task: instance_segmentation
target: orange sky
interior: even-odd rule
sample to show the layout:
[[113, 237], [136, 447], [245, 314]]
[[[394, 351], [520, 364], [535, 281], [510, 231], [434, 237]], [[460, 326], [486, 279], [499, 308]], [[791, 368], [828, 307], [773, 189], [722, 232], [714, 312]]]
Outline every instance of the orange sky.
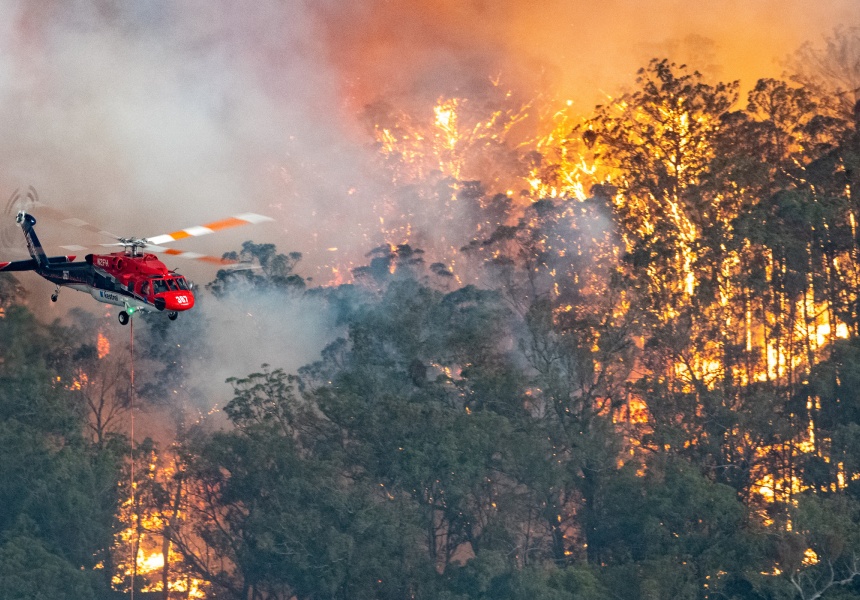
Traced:
[[534, 86], [546, 83], [587, 107], [634, 80], [635, 71], [653, 57], [664, 56], [687, 62], [709, 75], [741, 80], [746, 88], [760, 77], [782, 75], [780, 61], [806, 41], [819, 43], [838, 26], [860, 26], [860, 4], [855, 0], [781, 0], [664, 1], [604, 0], [588, 2], [580, 0], [545, 0], [537, 4], [512, 0], [435, 0], [396, 2], [376, 0], [324, 13], [319, 20], [328, 31], [330, 59], [338, 65], [356, 102], [366, 101], [376, 94], [439, 94], [445, 86], [462, 90], [478, 79], [492, 75]]

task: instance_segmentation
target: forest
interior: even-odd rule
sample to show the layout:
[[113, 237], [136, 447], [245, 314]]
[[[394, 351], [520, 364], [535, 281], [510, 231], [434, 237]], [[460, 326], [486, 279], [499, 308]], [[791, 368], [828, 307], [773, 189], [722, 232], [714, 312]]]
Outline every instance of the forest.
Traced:
[[[329, 282], [301, 275], [302, 249], [247, 242], [230, 256], [255, 262], [257, 270], [221, 271], [199, 290], [200, 306], [178, 322], [136, 316], [133, 380], [127, 336], [116, 323], [77, 309], [53, 323], [37, 317], [23, 276], [0, 279], [0, 599], [189, 598], [252, 600], [397, 599], [491, 600], [831, 599], [860, 597], [860, 50], [860, 30], [843, 30], [823, 50], [808, 49], [785, 78], [760, 80], [742, 94], [739, 82], [712, 81], [689, 66], [658, 58], [642, 68], [628, 90], [581, 117], [550, 97], [523, 100], [492, 84], [478, 97], [443, 97], [432, 110], [408, 112], [384, 101], [367, 107], [362, 114], [384, 186], [375, 200], [386, 226], [368, 239], [384, 240]], [[189, 361], [243, 349], [205, 342], [219, 324], [206, 307], [257, 294], [318, 309], [334, 334], [318, 359], [291, 373], [273, 355], [253, 373], [234, 373], [218, 414], [201, 420], [176, 397], [194, 397]], [[136, 440], [127, 429], [132, 412], [164, 415], [170, 434]], [[221, 398], [195, 398], [196, 406], [214, 406]]]

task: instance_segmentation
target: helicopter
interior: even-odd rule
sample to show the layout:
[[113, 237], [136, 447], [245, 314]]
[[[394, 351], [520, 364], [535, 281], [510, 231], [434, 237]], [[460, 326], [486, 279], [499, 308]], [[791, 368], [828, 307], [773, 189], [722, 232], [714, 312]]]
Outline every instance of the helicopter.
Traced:
[[[236, 265], [235, 261], [162, 247], [161, 245], [187, 237], [203, 235], [231, 227], [248, 224], [255, 224], [274, 220], [268, 217], [252, 213], [241, 214], [201, 226], [188, 228], [171, 233], [147, 238], [125, 238], [101, 231], [116, 238], [118, 242], [101, 246], [122, 246], [122, 251], [105, 254], [87, 254], [82, 261], [75, 262], [77, 255], [47, 256], [35, 232], [36, 218], [23, 209], [17, 213], [16, 222], [22, 229], [31, 259], [6, 262], [0, 261], [0, 272], [33, 271], [56, 286], [51, 298], [52, 302], [57, 302], [61, 286], [86, 293], [99, 302], [124, 307], [118, 315], [120, 325], [127, 325], [134, 313], [165, 312], [171, 321], [176, 320], [179, 313], [191, 309], [195, 303], [192, 285], [185, 277], [168, 268], [153, 252], [158, 252], [225, 265]], [[67, 223], [79, 226], [93, 227], [78, 219], [65, 219]]]

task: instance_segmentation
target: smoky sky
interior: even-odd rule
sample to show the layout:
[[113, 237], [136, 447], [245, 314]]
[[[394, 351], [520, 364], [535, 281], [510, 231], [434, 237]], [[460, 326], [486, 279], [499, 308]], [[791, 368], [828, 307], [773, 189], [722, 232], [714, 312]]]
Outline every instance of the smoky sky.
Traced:
[[[218, 0], [111, 0], [0, 0], [0, 195], [6, 199], [18, 187], [34, 185], [43, 200], [118, 234], [149, 236], [247, 211], [271, 215], [277, 224], [183, 244], [183, 249], [219, 254], [249, 239], [276, 243], [281, 251], [302, 251], [308, 264], [325, 264], [334, 248], [358, 262], [377, 241], [358, 234], [358, 225], [379, 219], [367, 201], [382, 184], [374, 169], [368, 134], [360, 117], [363, 106], [381, 99], [430, 115], [432, 103], [443, 95], [468, 94], [492, 81], [525, 97], [542, 92], [572, 98], [584, 111], [633, 82], [636, 70], [652, 57], [667, 55], [721, 79], [741, 79], [749, 85], [759, 76], [780, 76], [780, 61], [805, 41], [819, 41], [837, 26], [858, 24], [857, 0], [648, 2], [628, 0], [523, 2], [518, 0], [382, 0], [342, 1], [263, 0], [247, 3]], [[91, 243], [78, 232], [46, 229], [42, 243]], [[188, 266], [194, 276], [205, 279], [208, 273]]]
[[550, 0], [534, 3], [511, 0], [442, 0], [394, 2], [378, 1], [347, 3], [349, 8], [335, 10], [326, 22], [333, 62], [340, 67], [359, 102], [376, 93], [431, 95], [457, 90], [464, 91], [477, 80], [496, 77], [512, 88], [546, 86], [579, 102], [585, 110], [632, 81], [635, 71], [651, 58], [667, 56], [720, 78], [746, 80], [750, 86], [759, 77], [781, 75], [781, 60], [805, 41], [817, 42], [836, 27], [860, 24], [857, 0], [828, 0], [812, 3], [802, 0], [643, 1], [637, 0]]

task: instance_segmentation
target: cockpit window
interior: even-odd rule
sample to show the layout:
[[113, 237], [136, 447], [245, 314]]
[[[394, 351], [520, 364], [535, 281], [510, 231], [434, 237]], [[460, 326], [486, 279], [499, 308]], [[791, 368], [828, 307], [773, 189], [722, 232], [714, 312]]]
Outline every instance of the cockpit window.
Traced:
[[168, 291], [168, 288], [164, 280], [156, 279], [152, 281], [153, 285], [153, 289], [155, 294], [163, 293]]
[[177, 284], [175, 280], [171, 279], [166, 279], [168, 280], [165, 280], [168, 286], [171, 291], [176, 291], [179, 289]]
[[188, 287], [186, 281], [184, 277], [177, 277], [175, 281], [178, 285], [180, 290], [188, 290]]

